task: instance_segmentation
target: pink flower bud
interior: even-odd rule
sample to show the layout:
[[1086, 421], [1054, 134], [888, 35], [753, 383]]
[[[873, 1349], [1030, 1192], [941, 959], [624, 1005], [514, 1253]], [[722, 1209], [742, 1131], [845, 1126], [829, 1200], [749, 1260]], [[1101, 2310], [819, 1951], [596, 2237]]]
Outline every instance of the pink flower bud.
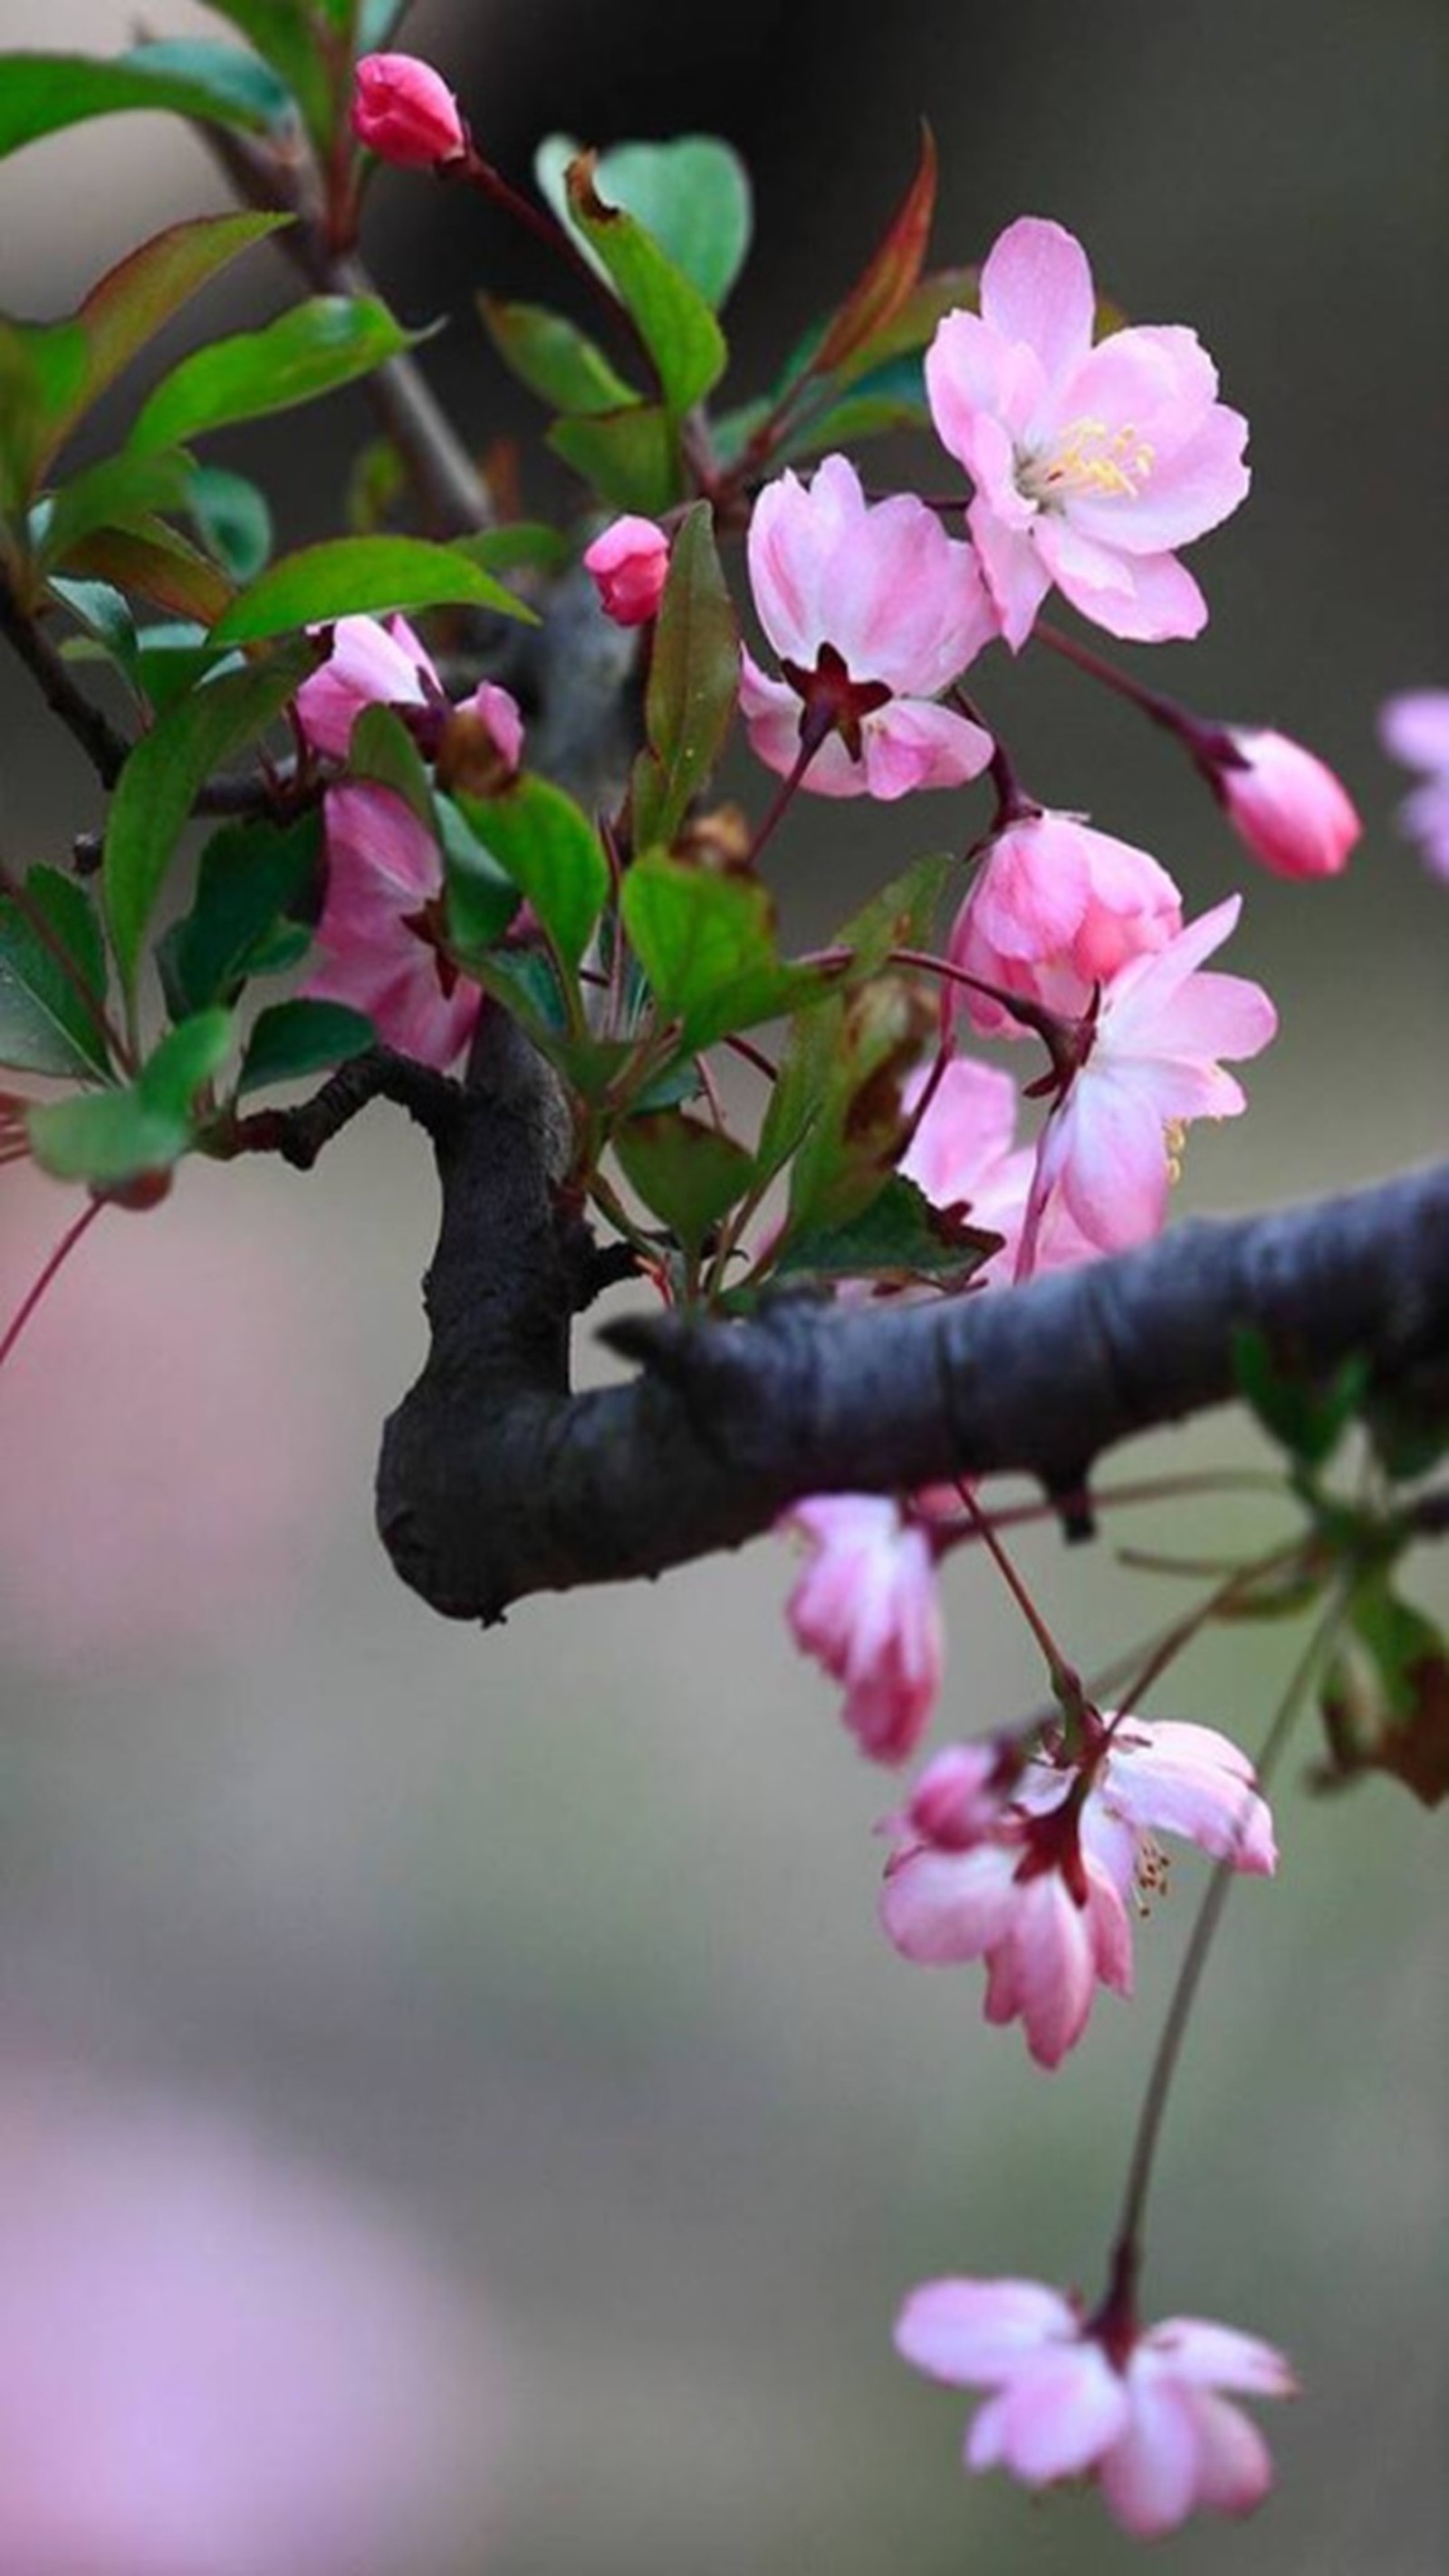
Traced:
[[[955, 966], [1028, 1000], [1074, 1018], [1089, 1008], [1094, 986], [1116, 975], [1131, 959], [1160, 951], [1182, 928], [1181, 903], [1175, 882], [1150, 855], [1065, 814], [1044, 811], [1012, 822], [993, 839], [951, 933], [949, 955]], [[985, 1036], [1024, 1034], [1006, 1011], [987, 996], [967, 993], [962, 1006], [974, 1027]]]
[[1230, 729], [1228, 737], [1247, 765], [1211, 764], [1208, 777], [1237, 834], [1254, 856], [1273, 872], [1295, 879], [1339, 874], [1362, 831], [1361, 819], [1338, 777], [1308, 749], [1274, 730]]
[[628, 514], [612, 522], [586, 550], [582, 561], [596, 583], [604, 613], [623, 628], [643, 624], [657, 616], [669, 563], [669, 541], [654, 521]]
[[440, 75], [427, 63], [405, 54], [377, 53], [358, 60], [351, 122], [354, 136], [383, 159], [401, 168], [426, 168], [462, 157], [467, 148], [467, 134], [456, 99]]

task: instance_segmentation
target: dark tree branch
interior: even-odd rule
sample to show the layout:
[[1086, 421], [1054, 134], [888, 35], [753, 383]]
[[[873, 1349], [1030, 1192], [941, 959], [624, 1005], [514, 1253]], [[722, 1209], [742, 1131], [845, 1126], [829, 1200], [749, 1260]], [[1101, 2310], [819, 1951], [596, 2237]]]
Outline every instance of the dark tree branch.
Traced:
[[381, 1097], [401, 1107], [439, 1144], [454, 1130], [461, 1111], [463, 1095], [459, 1085], [436, 1069], [379, 1045], [348, 1059], [310, 1100], [291, 1109], [256, 1112], [237, 1120], [225, 1140], [227, 1153], [273, 1152], [295, 1169], [310, 1170], [327, 1144], [365, 1108]]
[[49, 706], [80, 744], [105, 789], [113, 789], [132, 747], [127, 739], [77, 686], [65, 661], [40, 624], [22, 609], [0, 568], [0, 630], [37, 683]]
[[457, 1126], [438, 1146], [445, 1218], [425, 1297], [434, 1340], [425, 1371], [385, 1430], [377, 1493], [380, 1531], [400, 1575], [445, 1615], [490, 1621], [529, 1592], [652, 1574], [759, 1533], [790, 1503], [816, 1490], [909, 1490], [959, 1473], [1028, 1472], [1058, 1497], [1082, 1494], [1096, 1458], [1128, 1437], [1232, 1398], [1234, 1332], [1247, 1323], [1264, 1331], [1283, 1363], [1322, 1373], [1358, 1351], [1373, 1358], [1376, 1382], [1449, 1409], [1449, 1165], [1317, 1205], [1233, 1221], [1189, 1221], [1144, 1249], [1010, 1291], [899, 1309], [840, 1310], [785, 1297], [748, 1323], [693, 1324], [664, 1316], [614, 1327], [609, 1340], [645, 1364], [629, 1387], [569, 1395], [567, 1329], [585, 1283], [577, 1216], [560, 1194], [567, 1150], [532, 1052], [499, 1013], [489, 1015], [493, 1046]]

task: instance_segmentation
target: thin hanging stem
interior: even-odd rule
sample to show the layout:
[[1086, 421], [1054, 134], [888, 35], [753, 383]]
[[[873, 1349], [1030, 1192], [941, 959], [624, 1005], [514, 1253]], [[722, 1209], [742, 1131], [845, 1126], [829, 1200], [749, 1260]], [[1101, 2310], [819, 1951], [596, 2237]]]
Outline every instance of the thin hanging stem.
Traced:
[[991, 1519], [977, 1502], [969, 1483], [962, 1479], [957, 1488], [963, 1504], [979, 1536], [989, 1552], [1046, 1658], [1054, 1692], [1066, 1703], [1074, 1703], [1080, 1698], [1080, 1678], [1068, 1663], [999, 1538]]
[[30, 1288], [0, 1341], [0, 1367], [6, 1361], [58, 1273], [85, 1234], [105, 1203], [99, 1199], [92, 1199], [62, 1237]]

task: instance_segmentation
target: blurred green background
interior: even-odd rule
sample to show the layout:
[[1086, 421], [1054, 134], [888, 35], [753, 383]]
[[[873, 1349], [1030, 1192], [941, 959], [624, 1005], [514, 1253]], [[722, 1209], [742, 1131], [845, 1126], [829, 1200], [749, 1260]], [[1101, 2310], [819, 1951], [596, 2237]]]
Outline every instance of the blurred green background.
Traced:
[[[1, 2052], [9, 2065], [182, 2091], [387, 2204], [488, 2322], [508, 2397], [486, 2566], [498, 2576], [958, 2576], [961, 2570], [1113, 2572], [1136, 2556], [1094, 2504], [960, 2479], [961, 2402], [893, 2362], [888, 2323], [905, 2288], [937, 2271], [1022, 2272], [1094, 2286], [1156, 2024], [1203, 1872], [1188, 1856], [1139, 1941], [1140, 2004], [1101, 2003], [1085, 2047], [1050, 2081], [980, 2021], [980, 1976], [909, 1972], [875, 1930], [876, 1818], [892, 1795], [840, 1736], [831, 1691], [788, 1645], [786, 1551], [768, 1544], [634, 1592], [528, 1603], [488, 1637], [437, 1623], [393, 1582], [369, 1528], [376, 1428], [422, 1356], [417, 1284], [436, 1216], [426, 1152], [382, 1109], [338, 1143], [310, 1183], [266, 1169], [195, 1170], [156, 1216], [103, 1219], [0, 1380]], [[755, 5], [691, 14], [660, 0], [422, 0], [407, 35], [453, 79], [492, 155], [517, 174], [551, 126], [599, 141], [709, 127], [736, 140], [758, 176], [761, 244], [736, 298], [742, 391], [842, 286], [908, 176], [923, 111], [942, 148], [941, 258], [971, 259], [1021, 210], [1067, 221], [1132, 315], [1193, 323], [1253, 425], [1254, 499], [1191, 558], [1215, 612], [1206, 640], [1138, 663], [1210, 714], [1280, 724], [1333, 759], [1363, 805], [1366, 838], [1344, 881], [1297, 889], [1256, 874], [1166, 744], [1061, 668], [982, 669], [981, 691], [1039, 792], [1160, 853], [1197, 907], [1240, 885], [1248, 908], [1227, 963], [1268, 983], [1284, 1018], [1242, 1126], [1193, 1138], [1182, 1204], [1243, 1207], [1365, 1179], [1444, 1147], [1446, 901], [1388, 822], [1404, 783], [1375, 751], [1374, 708], [1393, 689], [1445, 678], [1444, 31], [1431, 0], [1228, 0], [1196, 12], [1141, 5]], [[1307, 1743], [1284, 1773], [1279, 1884], [1236, 1897], [1174, 2107], [1156, 2201], [1149, 2305], [1224, 2316], [1289, 2348], [1307, 2395], [1268, 2423], [1281, 2487], [1246, 2531], [1200, 2526], [1170, 2547], [1182, 2576], [1430, 2576], [1444, 2546], [1442, 1865], [1434, 1825], [1390, 1783], [1335, 1802], [1302, 1794]], [[36, 147], [0, 173], [0, 302], [51, 314], [148, 229], [222, 201], [203, 151], [170, 123], [129, 117]], [[376, 272], [408, 321], [454, 316], [425, 361], [478, 444], [531, 427], [468, 316], [473, 286], [538, 293], [546, 277], [479, 209], [384, 173], [368, 236]], [[1115, 1568], [1115, 1539], [1218, 1550], [1248, 1526], [1221, 1501], [1114, 1522], [1098, 1547], [1024, 1549], [1054, 1623], [1087, 1667], [1172, 1613], [1183, 1590]], [[0, 672], [0, 836], [8, 862], [59, 857], [98, 799], [66, 740], [8, 670]], [[832, 807], [811, 815], [773, 860], [792, 925], [823, 933], [889, 860], [977, 822]], [[1010, 1608], [974, 1561], [952, 1569], [945, 1734], [975, 1731], [1030, 1704], [1037, 1677]], [[215, 451], [286, 485], [286, 533], [324, 532], [367, 414], [347, 396]], [[1225, 1636], [1175, 1676], [1160, 1706], [1258, 1740], [1297, 1637]], [[126, 0], [0, 0], [5, 44], [106, 48], [130, 36]], [[71, 1210], [58, 1190], [8, 1177], [0, 1201], [0, 1307], [7, 1313]], [[1123, 1463], [1222, 1463], [1254, 1452], [1226, 1419]], [[271, 310], [285, 283], [259, 260], [204, 308], [214, 328]], [[154, 0], [164, 33], [208, 23], [182, 0]], [[565, 487], [526, 464], [530, 505], [559, 506]]]

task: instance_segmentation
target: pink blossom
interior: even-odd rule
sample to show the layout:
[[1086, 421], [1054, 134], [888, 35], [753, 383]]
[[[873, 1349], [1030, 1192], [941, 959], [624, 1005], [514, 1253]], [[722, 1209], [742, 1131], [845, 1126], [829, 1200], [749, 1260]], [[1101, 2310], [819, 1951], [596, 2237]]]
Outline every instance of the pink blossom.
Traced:
[[378, 702], [400, 707], [421, 706], [432, 698], [442, 703], [442, 692], [427, 651], [406, 619], [397, 613], [384, 622], [362, 615], [343, 617], [332, 627], [329, 657], [298, 689], [294, 705], [305, 735], [314, 750], [339, 761], [347, 758], [353, 725], [364, 708]]
[[1380, 710], [1379, 731], [1384, 748], [1405, 766], [1425, 772], [1424, 780], [1398, 808], [1398, 821], [1404, 833], [1419, 844], [1431, 872], [1449, 882], [1449, 689], [1425, 689], [1402, 693], [1388, 700]]
[[[1007, 1285], [1014, 1275], [1035, 1165], [1035, 1149], [1014, 1144], [1018, 1095], [1010, 1077], [1001, 1070], [964, 1056], [955, 1056], [937, 1080], [899, 1168], [938, 1209], [966, 1206], [973, 1224], [1003, 1236], [1002, 1248], [984, 1262], [974, 1276], [982, 1286]], [[1064, 1209], [1055, 1207], [1039, 1228], [1034, 1268], [1040, 1273], [1096, 1257], [1096, 1247], [1087, 1242]], [[903, 1105], [910, 1114], [932, 1079], [924, 1068], [908, 1081]]]
[[1230, 728], [1227, 737], [1240, 757], [1240, 764], [1205, 761], [1208, 778], [1240, 839], [1255, 857], [1276, 874], [1294, 879], [1339, 874], [1362, 833], [1362, 822], [1344, 786], [1332, 770], [1307, 748], [1271, 729]]
[[1196, 2510], [1242, 2515], [1261, 2503], [1273, 2481], [1270, 2454], [1254, 2423], [1220, 2392], [1282, 2399], [1297, 2393], [1291, 2370], [1281, 2353], [1257, 2338], [1207, 2320], [1177, 2316], [1146, 2330], [1085, 2318], [1078, 2303], [1044, 2285], [1024, 2280], [943, 2278], [922, 2285], [907, 2299], [896, 2325], [896, 2348], [909, 2363], [945, 2384], [993, 2392], [970, 2427], [965, 2464], [976, 2473], [1000, 2465], [1033, 2489], [1085, 2474], [1096, 2479], [1113, 2519], [1133, 2535], [1147, 2539], [1173, 2531]]
[[357, 61], [351, 123], [356, 138], [386, 161], [403, 168], [432, 167], [461, 157], [468, 148], [468, 137], [456, 98], [438, 72], [423, 60], [401, 53], [373, 53]]
[[802, 783], [818, 794], [894, 800], [921, 787], [954, 787], [979, 775], [991, 758], [991, 738], [962, 715], [931, 703], [995, 636], [995, 621], [972, 548], [947, 538], [935, 515], [913, 496], [900, 495], [870, 506], [852, 466], [839, 455], [825, 458], [807, 487], [790, 471], [766, 487], [756, 503], [748, 539], [749, 574], [760, 621], [783, 666], [783, 680], [770, 679], [746, 653], [740, 695], [753, 749], [769, 768], [789, 776], [808, 738], [818, 743]]
[[798, 1645], [846, 1687], [844, 1719], [869, 1759], [892, 1764], [906, 1759], [928, 1722], [942, 1681], [943, 1642], [931, 1540], [924, 1528], [889, 1498], [847, 1494], [811, 1498], [793, 1507], [780, 1526], [801, 1532], [814, 1550], [790, 1597], [786, 1612]]
[[1121, 330], [1092, 347], [1096, 294], [1085, 253], [1072, 235], [1053, 222], [1026, 216], [999, 237], [982, 271], [979, 315], [957, 311], [944, 317], [926, 360], [927, 387], [937, 433], [975, 484], [968, 520], [1009, 645], [1019, 649], [1054, 581], [1083, 615], [1119, 636], [1150, 641], [1195, 635], [1207, 620], [1206, 602], [1173, 551], [1225, 520], [1247, 494], [1246, 421], [1216, 400], [1217, 372], [1190, 329], [1144, 326]]
[[1152, 1837], [1171, 1831], [1246, 1873], [1269, 1874], [1276, 1864], [1271, 1818], [1245, 1756], [1214, 1729], [1103, 1712], [1076, 1767], [1054, 1757], [1028, 1760], [1006, 1796], [993, 1805], [977, 1747], [948, 1748], [956, 1760], [972, 1757], [965, 1777], [946, 1771], [946, 1752], [929, 1765], [902, 1816], [892, 1822], [898, 1845], [888, 1865], [882, 1900], [882, 1923], [893, 1945], [912, 1962], [939, 1966], [983, 1958], [987, 1966], [986, 2017], [997, 2024], [1021, 2018], [1030, 2053], [1039, 2064], [1053, 2068], [1084, 2033], [1099, 1982], [1126, 1996], [1134, 1980], [1128, 1901], [1163, 1884], [1165, 1863]]
[[[1075, 1017], [1089, 1009], [1094, 986], [1118, 973], [1132, 958], [1161, 950], [1183, 927], [1180, 892], [1169, 874], [1147, 852], [1091, 828], [1077, 817], [1044, 811], [1012, 823], [992, 839], [952, 930], [948, 956], [958, 968], [1059, 1013]], [[982, 1035], [1026, 1035], [1010, 1014], [988, 997], [958, 987], [961, 1007]]]
[[1184, 929], [1154, 954], [1137, 956], [1104, 986], [1095, 1020], [1084, 1024], [1088, 1052], [1054, 1108], [1040, 1139], [1033, 1202], [1024, 1234], [1025, 1264], [1029, 1266], [1035, 1227], [1056, 1195], [1086, 1239], [1109, 1253], [1152, 1237], [1164, 1221], [1182, 1121], [1240, 1115], [1247, 1103], [1242, 1089], [1216, 1058], [1251, 1058], [1267, 1045], [1276, 1031], [1277, 1016], [1266, 992], [1249, 980], [1196, 970], [1231, 934], [1242, 900], [1235, 895]]
[[326, 899], [316, 936], [324, 957], [302, 989], [306, 997], [343, 1003], [368, 1014], [384, 1043], [440, 1070], [450, 1066], [471, 1037], [483, 996], [475, 985], [459, 979], [441, 949], [443, 873], [438, 852], [430, 833], [394, 791], [366, 784], [344, 783], [329, 789], [325, 801], [328, 871]]
[[588, 547], [582, 561], [596, 583], [604, 612], [619, 626], [629, 627], [649, 622], [657, 615], [664, 588], [670, 553], [668, 537], [652, 520], [628, 514], [612, 522]]

